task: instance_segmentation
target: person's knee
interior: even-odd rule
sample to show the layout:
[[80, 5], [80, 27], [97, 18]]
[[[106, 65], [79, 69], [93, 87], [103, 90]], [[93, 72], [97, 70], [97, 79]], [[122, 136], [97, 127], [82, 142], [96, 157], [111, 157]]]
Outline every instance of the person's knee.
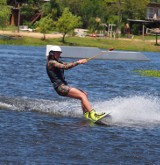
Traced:
[[88, 95], [88, 93], [84, 91], [84, 93], [87, 97]]
[[84, 93], [82, 93], [81, 96], [81, 100], [85, 100], [88, 99], [86, 94]]

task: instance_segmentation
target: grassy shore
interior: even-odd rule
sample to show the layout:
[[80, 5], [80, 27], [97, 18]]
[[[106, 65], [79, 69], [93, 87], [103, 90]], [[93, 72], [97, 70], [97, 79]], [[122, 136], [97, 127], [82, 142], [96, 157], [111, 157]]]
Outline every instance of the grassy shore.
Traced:
[[121, 50], [138, 51], [158, 52], [160, 52], [160, 42], [159, 45], [155, 45], [155, 38], [149, 39], [147, 37], [143, 39], [141, 37], [141, 39], [137, 37], [133, 39], [129, 39], [121, 38], [117, 39], [99, 38], [95, 38], [87, 37], [83, 38], [77, 37], [66, 37], [65, 39], [65, 43], [63, 43], [61, 42], [61, 38], [50, 38], [46, 40], [43, 40], [39, 38], [30, 37], [26, 37], [22, 36], [24, 37], [17, 37], [14, 39], [5, 39], [0, 38], [0, 44], [3, 45], [16, 45], [35, 46], [45, 46], [50, 44], [54, 45], [62, 45], [75, 46], [79, 46], [96, 47], [105, 49], [112, 48], [112, 47], [117, 50]]

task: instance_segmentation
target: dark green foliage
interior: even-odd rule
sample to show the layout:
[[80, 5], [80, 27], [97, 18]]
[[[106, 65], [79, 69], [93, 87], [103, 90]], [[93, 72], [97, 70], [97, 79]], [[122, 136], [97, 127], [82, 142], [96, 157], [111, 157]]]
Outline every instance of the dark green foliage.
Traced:
[[2, 29], [8, 25], [9, 18], [10, 12], [10, 10], [6, 3], [6, 0], [0, 0], [0, 26]]
[[[33, 16], [35, 11], [37, 10], [42, 13], [44, 17], [50, 14], [51, 14], [51, 18], [55, 21], [57, 21], [61, 16], [65, 8], [67, 7], [73, 15], [80, 16], [81, 18], [82, 23], [81, 28], [85, 28], [89, 29], [94, 32], [100, 29], [101, 29], [101, 24], [116, 24], [119, 29], [126, 23], [128, 19], [145, 19], [146, 15], [145, 13], [146, 11], [146, 7], [150, 0], [50, 0], [50, 2], [44, 2], [41, 0], [20, 0], [12, 1], [14, 0], [9, 0], [7, 1], [8, 5], [13, 5], [13, 2], [19, 3], [21, 7], [21, 13], [25, 19], [24, 22], [28, 21], [29, 23], [31, 15]], [[138, 26], [134, 26], [132, 31], [136, 33], [134, 34], [138, 34]], [[159, 0], [155, 0], [156, 3], [160, 3]], [[96, 18], [99, 18], [99, 22], [96, 21]]]

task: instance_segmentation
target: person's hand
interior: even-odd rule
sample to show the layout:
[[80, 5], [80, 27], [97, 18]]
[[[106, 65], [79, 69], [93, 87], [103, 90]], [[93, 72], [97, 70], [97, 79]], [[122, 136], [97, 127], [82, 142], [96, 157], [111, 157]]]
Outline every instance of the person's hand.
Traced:
[[80, 64], [84, 64], [88, 62], [87, 59], [83, 59], [76, 61]]

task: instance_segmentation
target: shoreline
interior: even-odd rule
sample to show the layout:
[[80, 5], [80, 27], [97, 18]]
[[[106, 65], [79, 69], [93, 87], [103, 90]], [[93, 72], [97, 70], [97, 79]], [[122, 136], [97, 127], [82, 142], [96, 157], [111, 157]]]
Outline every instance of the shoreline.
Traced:
[[61, 33], [57, 33], [47, 34], [45, 36], [46, 40], [44, 40], [44, 34], [36, 32], [20, 31], [21, 32], [15, 31], [0, 31], [0, 44], [9, 45], [16, 45], [35, 46], [39, 46], [52, 45], [73, 46], [94, 47], [96, 47], [104, 49], [115, 48], [116, 50], [137, 51], [159, 52], [160, 52], [160, 36], [159, 38], [157, 46], [156, 43], [156, 39], [152, 38], [147, 37], [147, 38], [140, 36], [135, 36], [135, 38], [119, 38], [97, 37], [93, 37], [85, 36], [87, 37], [69, 36], [67, 35], [65, 42], [62, 42], [62, 35]]
[[[29, 37], [38, 38], [40, 39], [44, 37], [44, 34], [42, 33], [37, 32], [21, 31], [17, 32], [19, 31], [6, 31], [0, 30], [0, 35], [9, 35], [17, 37]], [[151, 40], [140, 39], [128, 38], [114, 38], [116, 39], [112, 38], [113, 39], [109, 38], [106, 37], [106, 39], [116, 40], [137, 41], [152, 42], [156, 42], [156, 38], [154, 41], [153, 39]], [[47, 40], [48, 39], [61, 38], [63, 35], [60, 33], [54, 33], [52, 34], [45, 34]], [[159, 44], [160, 40], [160, 36], [159, 39], [157, 41]], [[93, 38], [100, 38], [98, 37], [90, 37]]]

